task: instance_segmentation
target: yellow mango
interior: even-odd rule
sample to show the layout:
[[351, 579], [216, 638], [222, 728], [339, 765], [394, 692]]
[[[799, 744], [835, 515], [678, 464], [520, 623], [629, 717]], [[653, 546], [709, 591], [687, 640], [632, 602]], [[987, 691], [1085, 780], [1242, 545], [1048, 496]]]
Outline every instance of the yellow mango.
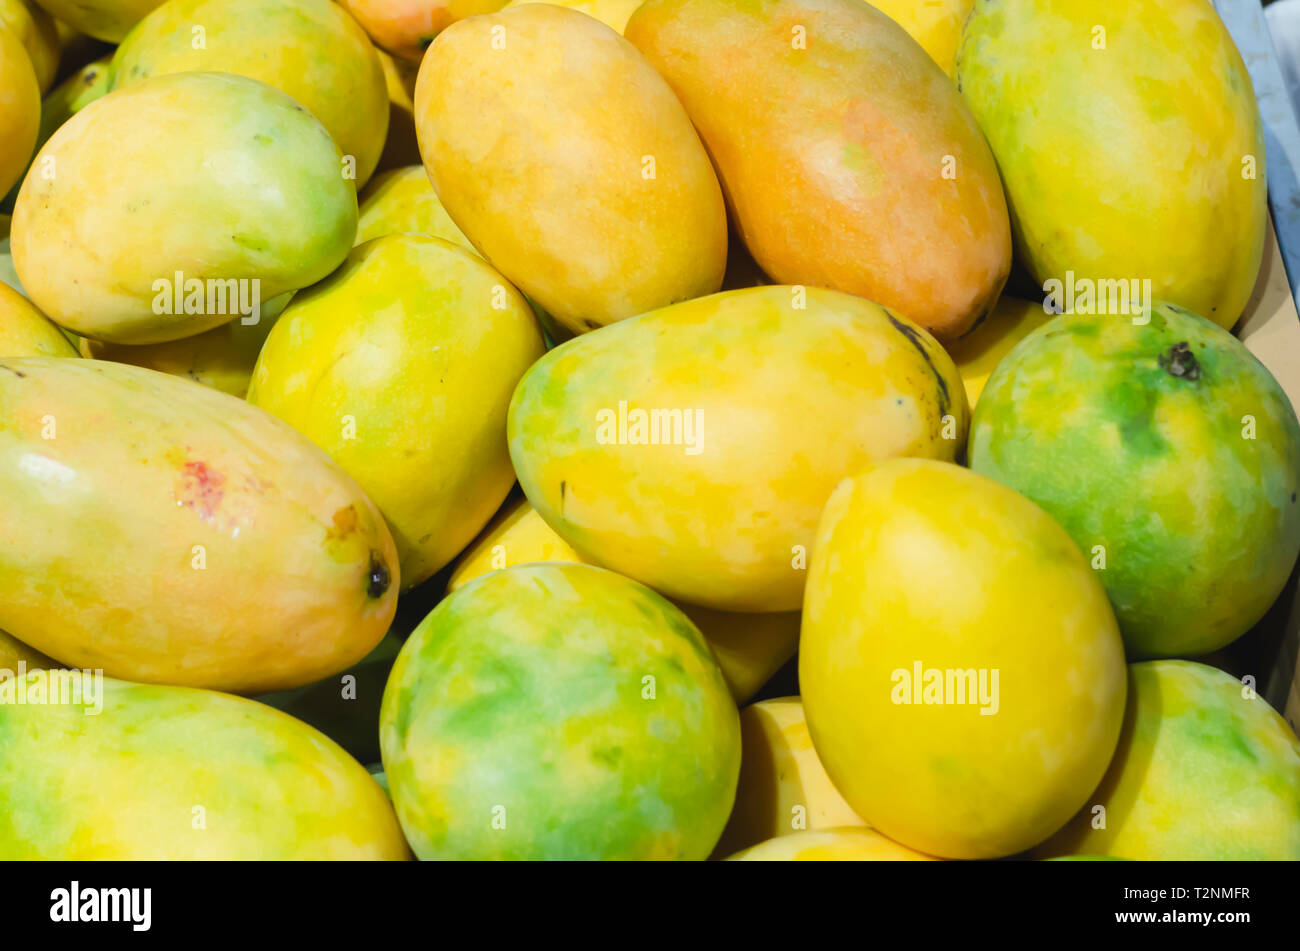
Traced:
[[951, 78], [955, 75], [956, 57], [964, 24], [974, 5], [974, 0], [872, 0], [871, 5], [882, 11], [906, 30]]
[[0, 153], [0, 194], [4, 194], [20, 180], [35, 147], [40, 121], [40, 90], [31, 61], [17, 33], [0, 23], [0, 141], [5, 144]]
[[947, 345], [946, 349], [955, 362], [962, 379], [970, 406], [974, 408], [990, 375], [1006, 355], [1023, 339], [1055, 316], [1040, 303], [1005, 297], [1000, 298], [994, 309], [978, 326], [958, 340]]
[[298, 428], [359, 482], [383, 513], [395, 538], [405, 587], [419, 584], [455, 557], [486, 524], [505, 499], [514, 481], [505, 441], [506, 414], [514, 387], [529, 365], [545, 352], [541, 332], [525, 299], [479, 257], [436, 237], [395, 233], [361, 245], [335, 274], [294, 298], [267, 339], [255, 368], [247, 400]]
[[418, 69], [408, 62], [395, 60], [389, 53], [376, 49], [383, 70], [389, 101], [389, 116], [388, 129], [383, 151], [376, 167], [376, 173], [421, 163], [414, 121], [414, 85]]
[[[795, 654], [799, 632], [798, 612], [748, 614], [714, 611], [685, 603], [675, 603], [699, 629], [710, 646], [736, 703], [745, 703]], [[481, 575], [513, 565], [537, 562], [589, 563], [545, 523], [525, 498], [505, 508], [463, 554], [448, 582], [448, 594]]]
[[970, 415], [955, 366], [936, 341], [916, 325], [865, 299], [818, 288], [769, 286], [731, 291], [667, 307], [569, 341], [538, 361], [520, 383], [510, 413], [510, 450], [520, 484], [542, 518], [585, 558], [642, 582], [675, 599], [727, 611], [791, 611], [801, 606], [808, 554], [822, 508], [837, 482], [875, 461], [905, 455], [954, 460], [964, 445]]
[[[282, 712], [254, 701], [204, 690], [135, 684], [87, 676], [62, 690], [54, 673], [40, 672], [0, 684], [0, 849], [2, 860], [401, 860], [411, 857], [386, 793], [363, 766], [322, 733]], [[33, 703], [39, 684], [44, 694], [42, 703]]]
[[27, 669], [49, 668], [57, 665], [44, 655], [32, 649], [5, 632], [0, 630], [0, 680], [9, 675], [17, 675], [20, 663], [25, 664]]
[[[643, 0], [554, 0], [553, 5], [568, 8], [581, 12], [598, 20], [621, 34], [629, 18]], [[513, 0], [505, 6], [511, 8], [534, 2], [547, 2], [547, 0]]]
[[771, 839], [731, 856], [729, 860], [768, 861], [933, 861], [933, 857], [910, 849], [868, 828], [850, 827], [803, 831]]
[[434, 190], [423, 165], [413, 165], [385, 172], [372, 181], [363, 195], [360, 203], [356, 245], [384, 235], [405, 232], [418, 233], [444, 239], [477, 255], [477, 251], [451, 219]]
[[804, 610], [799, 676], [805, 712], [818, 755], [839, 792], [867, 824], [908, 847], [947, 858], [989, 858], [1016, 854], [1045, 840], [1078, 811], [1104, 774], [1118, 741], [1125, 707], [1126, 673], [1118, 626], [1101, 584], [1065, 530], [1028, 499], [968, 469], [929, 460], [896, 458], [843, 481], [828, 501], [814, 543]]
[[265, 692], [314, 682], [359, 661], [382, 638], [394, 614], [398, 586], [396, 550], [377, 510], [352, 479], [290, 427], [240, 400], [154, 371], [100, 361], [26, 357], [0, 362], [0, 628], [65, 664], [137, 681], [211, 687], [238, 692]]
[[728, 823], [714, 853], [726, 856], [776, 837], [790, 835], [803, 830], [823, 830], [865, 825], [835, 788], [817, 756], [804, 715], [802, 701], [796, 696], [758, 702], [741, 710], [742, 758], [736, 800]]
[[6, 284], [0, 283], [0, 357], [26, 357], [30, 356], [75, 357], [77, 352], [60, 330], [21, 294]]
[[54, 18], [42, 8], [29, 0], [0, 0], [0, 25], [7, 26], [17, 35], [27, 52], [42, 93], [50, 88], [58, 72], [61, 44]]
[[265, 301], [320, 280], [344, 259], [355, 235], [356, 197], [352, 184], [343, 177], [340, 153], [323, 126], [285, 93], [244, 76], [199, 72], [162, 75], [111, 92], [77, 112], [46, 143], [35, 160], [58, 170], [57, 175], [27, 175], [15, 206], [11, 238], [15, 266], [27, 294], [54, 322], [81, 335], [116, 343], [157, 343], [195, 335], [244, 315], [232, 299]]
[[[110, 87], [117, 90], [154, 76], [197, 70], [237, 74], [259, 80], [285, 92], [320, 121], [343, 153], [346, 164], [338, 170], [361, 188], [372, 175], [384, 145], [389, 118], [388, 88], [377, 52], [360, 26], [332, 0], [167, 0], [143, 19], [114, 54]], [[196, 50], [192, 30], [195, 23], [204, 27], [203, 46]]]
[[109, 43], [119, 43], [141, 19], [160, 4], [164, 0], [40, 0], [40, 5], [58, 20], [79, 32]]
[[439, 35], [423, 61], [416, 87], [416, 121], [421, 153], [438, 195], [452, 219], [489, 262], [562, 325], [578, 334], [676, 301], [706, 295], [720, 288], [726, 260], [726, 215], [721, 193], [709, 159], [685, 111], [665, 82], [640, 53], [609, 27], [575, 10], [537, 3], [458, 22]]
[[763, 271], [779, 283], [827, 287], [863, 296], [908, 317], [944, 341], [960, 336], [994, 305], [1011, 268], [1011, 231], [998, 168], [978, 125], [950, 79], [898, 24], [862, 0], [646, 0], [629, 19], [624, 34], [672, 85], [709, 149], [741, 237]]

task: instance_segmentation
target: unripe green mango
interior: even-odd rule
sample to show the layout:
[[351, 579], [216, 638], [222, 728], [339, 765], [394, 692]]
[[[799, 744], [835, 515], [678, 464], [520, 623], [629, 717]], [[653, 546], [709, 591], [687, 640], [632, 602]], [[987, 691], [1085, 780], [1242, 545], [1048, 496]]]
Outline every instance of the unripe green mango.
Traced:
[[67, 665], [102, 669], [109, 677], [252, 693], [313, 683], [358, 661], [382, 638], [394, 614], [398, 584], [396, 550], [379, 513], [355, 482], [298, 433], [243, 401], [165, 374], [120, 364], [80, 359], [0, 359], [0, 628]]
[[[238, 308], [214, 294], [256, 296], [262, 302], [316, 282], [343, 261], [355, 235], [357, 207], [354, 185], [343, 177], [341, 155], [323, 126], [285, 93], [246, 77], [214, 73], [179, 73], [157, 77], [110, 93], [76, 113], [41, 149], [19, 193], [10, 233], [14, 262], [26, 294], [55, 322], [84, 336], [116, 343], [156, 343], [195, 335], [241, 316]], [[181, 295], [184, 313], [173, 313]]]
[[[365, 768], [320, 732], [270, 707], [243, 698], [188, 688], [135, 684], [87, 676], [54, 703], [58, 678], [74, 672], [36, 673], [0, 683], [0, 847], [0, 860], [179, 859], [260, 860], [406, 859], [410, 856], [387, 796]], [[44, 703], [31, 703], [43, 681]]]

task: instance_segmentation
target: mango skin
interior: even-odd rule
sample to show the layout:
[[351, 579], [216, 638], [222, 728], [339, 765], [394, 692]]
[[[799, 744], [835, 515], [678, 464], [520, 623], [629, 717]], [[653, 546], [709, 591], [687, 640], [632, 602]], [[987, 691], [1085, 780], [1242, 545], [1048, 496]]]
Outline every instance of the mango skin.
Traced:
[[[1042, 857], [1081, 854], [1143, 860], [1300, 860], [1300, 742], [1282, 717], [1241, 682], [1219, 669], [1188, 661], [1168, 660], [1136, 663], [1129, 666], [1129, 705], [1119, 746], [1105, 778], [1076, 818], [1035, 853]], [[1094, 829], [1094, 806], [1105, 808], [1105, 828]]]
[[132, 27], [164, 0], [39, 0], [41, 6], [58, 20], [79, 32], [109, 43], [120, 43]]
[[847, 827], [800, 831], [771, 839], [730, 856], [729, 861], [934, 861], [933, 857], [908, 848], [891, 840], [869, 828], [851, 826]]
[[0, 194], [5, 193], [20, 180], [35, 147], [40, 122], [40, 89], [30, 59], [17, 34], [0, 23], [0, 140], [6, 144], [0, 155]]
[[383, 513], [396, 541], [404, 587], [414, 587], [452, 560], [480, 531], [504, 501], [514, 482], [505, 436], [507, 412], [515, 385], [544, 349], [541, 331], [527, 302], [481, 258], [440, 239], [417, 234], [395, 234], [359, 246], [335, 275], [295, 297], [263, 345], [249, 390], [249, 402], [285, 420], [323, 449], [362, 486]]
[[[748, 614], [715, 611], [684, 603], [674, 604], [696, 625], [709, 645], [736, 703], [744, 703], [765, 685], [796, 652], [799, 634], [799, 612]], [[464, 551], [446, 586], [449, 594], [485, 573], [514, 565], [535, 562], [588, 563], [541, 519], [526, 498], [506, 506], [474, 543]]]
[[739, 232], [758, 264], [778, 283], [827, 287], [863, 296], [903, 314], [943, 340], [955, 339], [994, 305], [1011, 269], [1011, 233], [997, 167], [977, 123], [946, 75], [899, 25], [861, 0], [648, 0], [629, 19], [625, 35], [667, 79], [696, 125], [714, 161]]
[[957, 53], [964, 24], [974, 5], [974, 0], [884, 0], [874, 0], [871, 5], [887, 15], [906, 30], [944, 71], [950, 78], [955, 75]]
[[[991, 858], [1016, 854], [1047, 839], [1075, 814], [1103, 776], [1118, 741], [1125, 702], [1125, 664], [1118, 626], [1098, 580], [1065, 531], [1031, 501], [970, 470], [924, 459], [897, 459], [842, 482], [827, 504], [814, 546], [804, 610], [799, 670], [804, 709], [817, 752], [836, 788], [864, 822], [906, 846], [946, 858]], [[972, 670], [999, 671], [995, 714], [979, 703], [917, 704], [898, 700], [908, 684], [896, 672], [912, 674], [918, 661], [925, 670]]]
[[412, 634], [393, 668], [381, 708], [380, 735], [383, 761], [400, 822], [417, 856], [427, 859], [704, 859], [715, 845], [732, 805], [740, 757], [740, 736], [736, 708], [704, 640], [687, 618], [654, 592], [616, 574], [588, 565], [533, 563], [484, 575], [444, 599]]
[[[382, 153], [389, 120], [389, 98], [383, 70], [375, 50], [360, 26], [337, 4], [327, 0], [168, 0], [138, 23], [114, 55], [110, 88], [120, 89], [152, 76], [191, 71], [234, 73], [259, 80], [287, 93], [320, 121], [344, 155], [355, 158], [355, 185], [359, 188], [369, 180]], [[205, 30], [205, 49], [194, 50], [192, 25], [201, 23]]]
[[[724, 611], [791, 611], [801, 606], [808, 553], [822, 508], [838, 481], [872, 462], [904, 454], [954, 460], [963, 449], [969, 414], [960, 381], [949, 357], [925, 331], [869, 301], [824, 289], [772, 286], [732, 291], [667, 307], [562, 344], [533, 366], [518, 386], [510, 412], [510, 453], [522, 488], [542, 518], [584, 558], [641, 581], [672, 598]], [[614, 426], [601, 428], [602, 414], [616, 415], [621, 401], [631, 410], [680, 409], [699, 421], [694, 455], [683, 431], [677, 445], [618, 444]]]
[[162, 373], [90, 359], [0, 359], [0, 628], [67, 665], [103, 670], [109, 677], [253, 693], [312, 683], [359, 660], [382, 638], [394, 614], [398, 584], [396, 550], [377, 510], [352, 480], [315, 447], [283, 423], [240, 400]]
[[730, 855], [777, 837], [797, 834], [803, 830], [827, 830], [866, 825], [835, 788], [817, 756], [799, 697], [787, 697], [755, 703], [741, 710], [742, 758], [736, 800], [727, 826], [717, 846], [717, 854]]
[[322, 733], [270, 707], [238, 697], [181, 687], [140, 685], [104, 679], [102, 711], [96, 715], [76, 704], [23, 705], [14, 703], [17, 680], [0, 684], [0, 751], [0, 796], [7, 805], [0, 818], [0, 859], [9, 860], [193, 860], [402, 860], [410, 856], [384, 791], [358, 763]]
[[1013, 348], [1027, 335], [1052, 319], [1055, 315], [1045, 309], [1042, 303], [1015, 299], [1003, 296], [988, 317], [960, 339], [948, 344], [946, 348], [956, 365], [966, 391], [968, 401], [972, 408], [976, 406], [990, 375]]
[[263, 305], [259, 320], [254, 324], [245, 324], [242, 319], [236, 319], [204, 333], [174, 341], [147, 345], [121, 345], [81, 338], [78, 347], [83, 357], [135, 365], [181, 377], [243, 399], [247, 393], [256, 361], [267, 336], [293, 294], [286, 293]]
[[[1267, 212], [1264, 138], [1250, 77], [1230, 36], [1209, 0], [979, 0], [967, 24], [958, 65], [958, 82], [997, 157], [1006, 188], [1019, 255], [1036, 281], [1065, 280], [1067, 271], [1092, 280], [1150, 279], [1153, 297], [1181, 305], [1230, 329], [1238, 320], [1252, 293], [1262, 258]], [[1105, 29], [1105, 51], [1094, 48], [1097, 27]], [[1245, 157], [1255, 160], [1254, 177], [1246, 177]]]
[[1300, 424], [1283, 388], [1244, 345], [1212, 322], [1175, 306], [1157, 303], [1145, 326], [1123, 318], [1062, 314], [1021, 341], [992, 374], [975, 413], [969, 450], [970, 467], [1028, 496], [1057, 519], [1091, 560], [1104, 555], [1104, 569], [1096, 572], [1116, 611], [1130, 658], [1185, 656], [1212, 652], [1241, 636], [1262, 617], [1285, 586], [1300, 547]]
[[4, 631], [0, 631], [0, 678], [10, 675], [16, 676], [19, 669], [18, 665], [22, 663], [26, 665], [26, 669], [45, 669], [59, 666], [51, 659], [27, 646]]
[[6, 284], [0, 284], [0, 357], [77, 357], [77, 352], [60, 330], [21, 294]]
[[372, 181], [361, 199], [356, 240], [357, 245], [384, 235], [405, 232], [419, 233], [446, 240], [476, 255], [477, 251], [448, 215], [432, 186], [423, 165], [414, 165], [384, 172]]
[[[580, 333], [672, 303], [712, 293], [721, 286], [726, 261], [727, 231], [725, 206], [711, 163], [683, 107], [645, 58], [610, 28], [577, 11], [541, 4], [530, 4], [457, 23], [438, 36], [422, 64], [416, 87], [416, 121], [421, 153], [436, 191], [451, 217], [488, 261], [569, 331]], [[493, 49], [494, 28], [508, 36], [505, 50]]]
[[[568, 8], [581, 12], [598, 20], [622, 35], [628, 20], [634, 11], [640, 6], [641, 0], [555, 0], [552, 5]], [[548, 2], [548, 0], [513, 0], [505, 6], [511, 8], [534, 2]]]
[[7, 26], [16, 33], [27, 52], [37, 78], [39, 88], [44, 93], [52, 84], [58, 71], [61, 45], [54, 19], [43, 8], [28, 0], [0, 0], [0, 26]]
[[[81, 335], [114, 343], [156, 343], [195, 335], [234, 319], [238, 314], [154, 314], [157, 280], [173, 281], [176, 270], [187, 280], [234, 279], [259, 280], [261, 302], [313, 283], [332, 271], [346, 256], [356, 232], [356, 199], [353, 184], [342, 178], [340, 153], [323, 127], [284, 93], [246, 77], [212, 73], [177, 73], [153, 78], [107, 94], [79, 111], [54, 134], [37, 155], [36, 168], [48, 158], [63, 172], [52, 176], [28, 175], [19, 193], [12, 224], [12, 249], [18, 276], [31, 299], [56, 323]], [[110, 150], [115, 161], [99, 160]]]
[[505, 0], [340, 0], [340, 4], [354, 16], [378, 46], [409, 63], [419, 64], [434, 37], [452, 23], [470, 16], [495, 12], [505, 4]]

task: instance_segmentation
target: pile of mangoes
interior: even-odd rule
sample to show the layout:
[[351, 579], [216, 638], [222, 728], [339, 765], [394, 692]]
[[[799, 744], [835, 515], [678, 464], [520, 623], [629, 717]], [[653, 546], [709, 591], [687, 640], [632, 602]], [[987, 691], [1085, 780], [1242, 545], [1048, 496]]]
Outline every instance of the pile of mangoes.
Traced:
[[1300, 858], [1300, 741], [1246, 678], [1201, 661], [1253, 629], [1284, 589], [1300, 551], [1300, 424], [1283, 388], [1233, 334], [1260, 273], [1267, 227], [1264, 139], [1249, 74], [1209, 0], [560, 0], [0, 0], [0, 540], [0, 858], [759, 859]]

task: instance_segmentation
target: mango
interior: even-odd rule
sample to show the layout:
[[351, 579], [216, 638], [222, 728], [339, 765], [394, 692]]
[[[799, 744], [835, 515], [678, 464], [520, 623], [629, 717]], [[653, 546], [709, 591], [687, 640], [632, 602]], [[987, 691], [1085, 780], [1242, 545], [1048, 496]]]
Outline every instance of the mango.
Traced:
[[[798, 612], [747, 614], [715, 611], [679, 602], [676, 606], [699, 628], [711, 648], [736, 703], [747, 702], [796, 652], [799, 633]], [[461, 557], [447, 584], [449, 594], [480, 575], [516, 564], [536, 562], [588, 563], [545, 523], [525, 498], [512, 505], [507, 505]]]
[[355, 235], [356, 199], [352, 184], [341, 176], [341, 157], [325, 128], [284, 93], [247, 77], [213, 73], [176, 73], [150, 79], [109, 93], [71, 117], [42, 148], [35, 161], [63, 172], [27, 176], [16, 203], [11, 236], [16, 271], [31, 299], [56, 323], [81, 335], [114, 343], [158, 343], [194, 335], [231, 321], [255, 298], [262, 302], [316, 282], [342, 263]]
[[785, 697], [752, 704], [741, 711], [742, 758], [735, 805], [716, 852], [727, 856], [777, 837], [797, 834], [803, 830], [839, 829], [865, 825], [831, 783], [813, 745], [799, 697]]
[[822, 508], [837, 482], [872, 462], [904, 454], [952, 460], [962, 451], [969, 415], [959, 377], [949, 357], [923, 329], [875, 304], [840, 292], [813, 288], [769, 286], [731, 291], [666, 307], [562, 344], [536, 363], [520, 383], [510, 411], [510, 453], [522, 488], [545, 522], [586, 559], [634, 578], [675, 599], [729, 612], [792, 611], [801, 605], [809, 551]]
[[1027, 335], [1052, 319], [1054, 315], [1040, 303], [1003, 296], [986, 319], [958, 340], [948, 344], [946, 348], [956, 365], [965, 388], [968, 401], [972, 408], [976, 406], [990, 375], [1013, 348]]
[[48, 668], [58, 666], [47, 657], [32, 649], [5, 632], [0, 630], [0, 679], [9, 676], [17, 676], [20, 669], [18, 664], [25, 664], [27, 669]]
[[19, 38], [27, 52], [42, 93], [50, 88], [58, 71], [61, 45], [54, 19], [43, 8], [28, 0], [0, 0], [0, 25], [9, 27]]
[[933, 857], [921, 853], [894, 842], [872, 829], [851, 826], [843, 828], [834, 828], [802, 831], [774, 838], [732, 855], [729, 860], [746, 861], [933, 861]]
[[381, 707], [380, 734], [383, 762], [400, 823], [417, 856], [423, 859], [704, 859], [713, 849], [732, 805], [740, 758], [738, 715], [719, 670], [699, 632], [682, 613], [649, 589], [609, 571], [577, 564], [536, 564], [510, 567], [478, 578], [444, 599], [412, 634], [393, 668]]
[[357, 485], [314, 446], [283, 423], [238, 399], [154, 371], [108, 362], [50, 358], [0, 359], [0, 628], [63, 663], [137, 681], [258, 692], [312, 683], [359, 660], [381, 639], [394, 614], [398, 582], [396, 551], [379, 513]]
[[1300, 743], [1286, 722], [1249, 686], [1218, 669], [1185, 660], [1136, 662], [1129, 667], [1129, 702], [1118, 750], [1103, 781], [1071, 823], [1036, 851], [1040, 857], [1081, 854], [1144, 860], [1300, 860]]
[[[233, 73], [259, 80], [288, 94], [319, 120], [343, 153], [345, 164], [339, 171], [361, 188], [373, 173], [384, 144], [389, 118], [389, 99], [383, 69], [371, 42], [354, 20], [337, 4], [327, 0], [168, 0], [144, 18], [114, 54], [110, 88], [121, 89], [153, 76], [192, 71]], [[193, 24], [203, 25], [204, 46], [194, 49]]]
[[359, 22], [376, 44], [393, 55], [408, 62], [419, 64], [433, 39], [450, 24], [466, 17], [494, 12], [503, 6], [507, 0], [340, 0], [341, 5]]
[[[0, 684], [0, 797], [7, 806], [0, 814], [0, 860], [401, 860], [410, 856], [385, 793], [365, 769], [323, 734], [280, 712], [250, 700], [197, 689], [134, 684], [108, 679], [53, 700], [53, 674], [38, 672]], [[29, 699], [44, 680], [45, 703], [18, 702], [19, 690]]]
[[20, 180], [35, 147], [40, 119], [40, 89], [30, 59], [17, 33], [0, 23], [0, 140], [6, 144], [0, 155], [0, 194], [6, 192]]
[[55, 325], [51, 322], [21, 294], [6, 284], [0, 284], [0, 357], [27, 357], [38, 356], [61, 357], [77, 357], [77, 352]]
[[1209, 0], [978, 0], [968, 22], [958, 62], [958, 85], [988, 138], [1005, 182], [1019, 255], [1037, 282], [1077, 280], [1102, 287], [1149, 280], [1149, 296], [1177, 304], [1231, 329], [1252, 294], [1261, 263], [1267, 215], [1264, 138], [1252, 83], [1237, 48]]
[[259, 353], [271, 329], [293, 295], [288, 292], [263, 305], [257, 322], [246, 324], [244, 318], [233, 320], [221, 326], [197, 335], [163, 343], [147, 345], [121, 345], [81, 338], [78, 346], [83, 357], [135, 365], [182, 377], [240, 398], [245, 398]]
[[1074, 816], [1103, 776], [1119, 739], [1125, 703], [1125, 665], [1118, 627], [1099, 580], [1065, 531], [1032, 502], [991, 480], [954, 465], [922, 459], [883, 462], [840, 484], [826, 505], [814, 544], [804, 611], [799, 672], [804, 707], [815, 748], [835, 787], [864, 822], [905, 846], [945, 858], [991, 858], [1016, 854], [1045, 840]]
[[1028, 496], [1058, 520], [1090, 560], [1116, 611], [1130, 658], [1201, 655], [1229, 644], [1261, 619], [1285, 586], [1300, 549], [1300, 424], [1282, 386], [1242, 343], [1212, 322], [1175, 306], [1157, 303], [1146, 322], [1087, 315], [1060, 315], [1021, 341], [992, 374], [975, 414], [969, 450], [970, 467]]
[[361, 198], [356, 239], [357, 245], [384, 235], [405, 232], [418, 233], [444, 239], [476, 255], [477, 251], [448, 215], [432, 186], [423, 165], [413, 165], [385, 172], [372, 181]]
[[421, 153], [434, 187], [451, 218], [492, 265], [568, 330], [580, 333], [675, 302], [711, 293], [720, 288], [726, 260], [726, 213], [717, 179], [691, 122], [669, 87], [640, 53], [609, 27], [577, 11], [538, 3], [458, 22], [437, 37], [423, 62], [416, 85], [416, 121]]
[[955, 75], [957, 53], [964, 24], [974, 5], [974, 0], [873, 0], [872, 5], [887, 15], [905, 29], [943, 70], [950, 78]]
[[414, 587], [452, 560], [489, 521], [515, 482], [505, 441], [507, 411], [515, 385], [544, 349], [540, 330], [526, 300], [481, 258], [440, 239], [416, 234], [394, 234], [360, 245], [334, 275], [295, 297], [267, 338], [253, 373], [248, 402], [283, 419], [322, 448], [361, 485], [383, 513], [396, 541], [404, 587]]
[[[622, 33], [630, 16], [640, 4], [642, 0], [555, 0], [552, 5], [573, 9], [595, 18], [617, 32]], [[505, 6], [510, 8], [533, 2], [543, 2], [543, 0], [513, 0]]]
[[119, 43], [141, 19], [160, 4], [164, 0], [39, 0], [40, 5], [58, 20], [79, 32], [109, 43]]
[[376, 173], [393, 169], [421, 163], [414, 121], [414, 85], [418, 69], [408, 62], [395, 60], [392, 56], [381, 50], [376, 50], [384, 75], [389, 101], [389, 114], [388, 129], [384, 147], [376, 167]]
[[647, 0], [631, 17], [624, 33], [671, 84], [709, 148], [742, 239], [762, 269], [778, 283], [828, 287], [865, 297], [904, 315], [944, 341], [957, 338], [994, 305], [1011, 269], [1011, 237], [1007, 208], [994, 159], [973, 116], [946, 75], [898, 24], [862, 0]]

